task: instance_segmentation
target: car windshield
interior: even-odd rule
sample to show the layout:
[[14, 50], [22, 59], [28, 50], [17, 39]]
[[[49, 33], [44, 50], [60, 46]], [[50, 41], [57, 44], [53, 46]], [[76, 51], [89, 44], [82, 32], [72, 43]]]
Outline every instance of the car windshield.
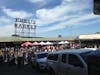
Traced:
[[43, 54], [38, 54], [37, 57], [39, 58], [43, 58], [47, 57], [47, 53], [41, 53]]
[[90, 52], [81, 53], [80, 55], [87, 64], [87, 59], [88, 55], [93, 51], [88, 51]]

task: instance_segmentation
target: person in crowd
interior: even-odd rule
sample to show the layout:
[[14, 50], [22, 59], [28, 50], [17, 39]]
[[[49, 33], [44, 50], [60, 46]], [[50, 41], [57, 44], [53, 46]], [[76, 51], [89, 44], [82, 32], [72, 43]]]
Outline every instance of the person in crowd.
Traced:
[[3, 62], [3, 53], [1, 48], [0, 50], [0, 64], [4, 63]]
[[[10, 52], [10, 57], [9, 64], [12, 65], [10, 66], [15, 65], [15, 61], [14, 52], [12, 49]], [[7, 58], [8, 58], [8, 57], [7, 56]]]
[[18, 52], [16, 51], [14, 53], [15, 63], [17, 66], [17, 64]]
[[23, 55], [22, 51], [18, 51], [17, 63], [18, 67], [22, 67], [21, 66], [23, 63]]

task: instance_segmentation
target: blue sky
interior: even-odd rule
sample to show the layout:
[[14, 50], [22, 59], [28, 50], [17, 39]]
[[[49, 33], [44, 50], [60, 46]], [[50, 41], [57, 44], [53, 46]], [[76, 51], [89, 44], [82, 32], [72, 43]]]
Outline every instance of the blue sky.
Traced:
[[75, 37], [81, 34], [91, 34], [96, 32], [100, 32], [100, 15], [94, 15], [93, 12], [93, 0], [0, 0], [0, 27], [1, 33], [0, 31], [0, 36], [11, 36], [14, 32], [14, 21], [16, 17], [20, 18], [31, 19], [36, 21], [37, 29], [37, 36], [40, 37], [57, 37], [58, 35], [62, 35], [64, 37], [70, 37], [72, 35], [74, 37]]

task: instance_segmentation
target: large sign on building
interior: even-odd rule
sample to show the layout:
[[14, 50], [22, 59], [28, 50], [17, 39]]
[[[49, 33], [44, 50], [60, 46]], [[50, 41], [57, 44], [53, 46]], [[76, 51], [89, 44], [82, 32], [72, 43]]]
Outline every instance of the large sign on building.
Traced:
[[27, 19], [15, 18], [15, 25], [14, 23], [15, 30], [15, 34], [18, 35], [26, 37], [35, 37], [36, 31], [36, 22], [32, 20]]

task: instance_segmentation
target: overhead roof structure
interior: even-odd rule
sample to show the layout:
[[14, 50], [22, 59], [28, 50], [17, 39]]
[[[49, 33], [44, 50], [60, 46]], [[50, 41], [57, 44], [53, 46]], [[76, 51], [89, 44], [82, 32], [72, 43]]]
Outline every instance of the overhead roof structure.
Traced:
[[48, 38], [28, 38], [16, 37], [0, 37], [0, 42], [14, 42], [27, 41], [62, 41], [71, 40], [75, 40], [71, 38], [72, 39], [68, 38], [60, 38], [62, 37], [58, 38], [60, 37]]

